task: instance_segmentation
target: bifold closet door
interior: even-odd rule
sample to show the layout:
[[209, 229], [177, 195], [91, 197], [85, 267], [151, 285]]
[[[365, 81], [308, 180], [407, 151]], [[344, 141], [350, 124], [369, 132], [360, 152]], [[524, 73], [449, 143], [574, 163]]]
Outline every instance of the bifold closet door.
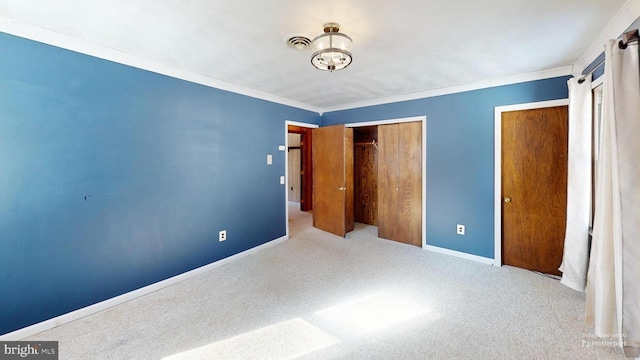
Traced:
[[378, 237], [395, 240], [399, 240], [399, 223], [398, 212], [399, 196], [398, 173], [399, 164], [398, 143], [398, 127], [396, 123], [389, 125], [382, 125], [378, 127], [378, 228]]
[[378, 157], [378, 236], [384, 238], [422, 247], [422, 122], [409, 122], [396, 124], [382, 125], [378, 127], [379, 148]]
[[399, 241], [422, 247], [422, 122], [399, 123], [399, 170], [398, 170], [400, 194], [399, 195]]

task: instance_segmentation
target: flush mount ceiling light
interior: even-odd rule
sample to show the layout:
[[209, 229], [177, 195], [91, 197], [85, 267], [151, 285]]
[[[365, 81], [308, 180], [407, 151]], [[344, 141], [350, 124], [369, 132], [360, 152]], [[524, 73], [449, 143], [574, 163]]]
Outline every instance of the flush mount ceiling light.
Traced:
[[344, 69], [352, 62], [352, 55], [350, 51], [352, 44], [352, 39], [348, 36], [339, 32], [339, 24], [332, 22], [324, 24], [324, 33], [314, 38], [311, 43], [311, 47], [314, 52], [311, 59], [311, 64], [318, 69], [332, 72], [332, 71]]

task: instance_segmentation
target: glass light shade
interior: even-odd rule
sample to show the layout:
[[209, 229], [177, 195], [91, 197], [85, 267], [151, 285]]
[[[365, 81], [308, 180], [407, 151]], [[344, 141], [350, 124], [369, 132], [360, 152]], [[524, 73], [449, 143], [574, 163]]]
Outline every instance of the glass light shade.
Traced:
[[344, 34], [336, 32], [329, 32], [318, 36], [311, 42], [311, 47], [314, 52], [311, 59], [311, 62], [317, 69], [331, 71], [345, 69], [352, 61], [352, 55], [349, 51], [352, 45], [352, 41], [351, 38]]

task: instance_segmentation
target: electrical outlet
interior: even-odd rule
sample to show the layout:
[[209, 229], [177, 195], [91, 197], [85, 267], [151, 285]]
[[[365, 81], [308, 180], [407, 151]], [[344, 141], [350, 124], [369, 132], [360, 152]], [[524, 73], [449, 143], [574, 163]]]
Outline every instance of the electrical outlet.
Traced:
[[220, 242], [225, 241], [227, 237], [226, 230], [221, 230], [223, 231], [219, 231], [219, 240]]
[[465, 225], [457, 224], [456, 231], [458, 235], [465, 235]]

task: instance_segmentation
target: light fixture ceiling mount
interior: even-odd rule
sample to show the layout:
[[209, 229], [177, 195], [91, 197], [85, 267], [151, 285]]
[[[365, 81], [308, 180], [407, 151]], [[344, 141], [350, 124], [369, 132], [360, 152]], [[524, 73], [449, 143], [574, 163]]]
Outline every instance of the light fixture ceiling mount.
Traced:
[[339, 32], [339, 24], [334, 22], [324, 23], [324, 34], [315, 37], [311, 43], [311, 47], [314, 52], [311, 59], [312, 65], [318, 69], [331, 72], [343, 69], [350, 65], [352, 61], [352, 56], [351, 52], [352, 40], [349, 36]]

